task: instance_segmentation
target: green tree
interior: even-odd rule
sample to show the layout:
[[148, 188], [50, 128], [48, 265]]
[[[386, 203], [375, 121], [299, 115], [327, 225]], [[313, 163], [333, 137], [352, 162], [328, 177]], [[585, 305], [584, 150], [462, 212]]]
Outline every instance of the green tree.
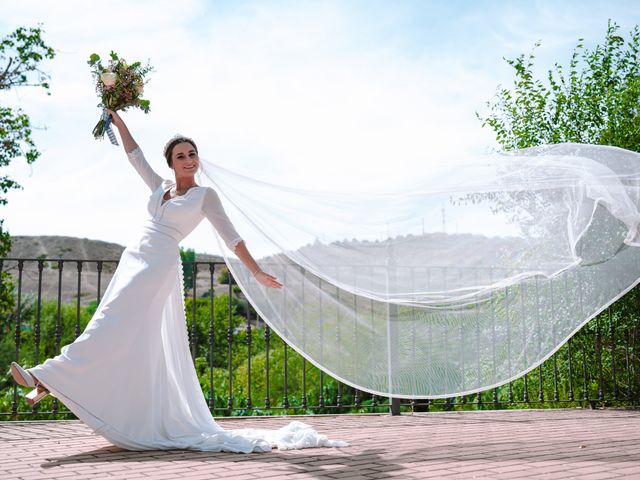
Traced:
[[[40, 67], [41, 62], [46, 59], [53, 59], [55, 54], [53, 49], [44, 43], [41, 37], [42, 30], [38, 28], [30, 28], [20, 27], [0, 40], [0, 90], [8, 90], [14, 88], [28, 86], [42, 87], [49, 94], [49, 77]], [[32, 137], [32, 127], [30, 117], [20, 109], [16, 109], [5, 106], [0, 106], [0, 142], [2, 146], [0, 150], [0, 167], [5, 167], [13, 160], [23, 156], [30, 165], [40, 156]], [[7, 199], [5, 195], [10, 189], [21, 188], [20, 184], [6, 175], [2, 175], [0, 179], [0, 205], [6, 205]], [[4, 256], [11, 248], [10, 236], [2, 227], [3, 222], [0, 218], [0, 256]]]
[[[625, 38], [618, 34], [619, 27], [609, 20], [604, 42], [591, 50], [586, 49], [581, 38], [572, 54], [569, 64], [565, 67], [557, 63], [548, 72], [545, 80], [535, 77], [534, 70], [534, 50], [527, 56], [523, 54], [514, 59], [505, 59], [514, 69], [515, 77], [513, 90], [501, 88], [494, 99], [486, 103], [488, 110], [486, 116], [476, 113], [479, 119], [494, 130], [497, 140], [505, 150], [566, 142], [611, 145], [636, 151], [640, 150], [640, 117], [638, 113], [640, 102], [640, 29], [638, 25]], [[537, 42], [534, 49], [542, 44]]]
[[[581, 38], [572, 54], [568, 65], [564, 67], [557, 63], [548, 71], [545, 79], [537, 78], [534, 73], [535, 52], [505, 61], [514, 68], [515, 77], [513, 89], [501, 88], [494, 99], [487, 102], [488, 111], [486, 115], [477, 114], [483, 125], [493, 128], [497, 140], [504, 150], [567, 142], [618, 146], [640, 152], [640, 28], [637, 24], [626, 37], [620, 36], [618, 25], [609, 20], [604, 41], [591, 50], [586, 49]], [[633, 366], [639, 359], [637, 341], [640, 336], [640, 323], [635, 314], [638, 304], [638, 290], [632, 290], [603, 314], [589, 322], [574, 339], [574, 352], [581, 350], [594, 357], [597, 350], [601, 352], [604, 369], [604, 391], [612, 391], [614, 386], [630, 391], [636, 396], [640, 390], [640, 371], [625, 378], [622, 369], [607, 371], [611, 359], [603, 344], [602, 336], [608, 331], [617, 332], [609, 341], [611, 348], [619, 352], [628, 352], [627, 360]], [[517, 205], [525, 201], [536, 202], [535, 195], [524, 199], [525, 191], [515, 203], [511, 195], [478, 194], [464, 200], [479, 201], [485, 199], [492, 201], [496, 208], [516, 214]], [[597, 389], [598, 371], [593, 364], [590, 371], [585, 373], [592, 396]], [[548, 399], [550, 387], [547, 374], [544, 389]], [[558, 355], [566, 355], [566, 344]], [[536, 375], [531, 378], [535, 388]], [[542, 44], [537, 41], [534, 50]], [[516, 388], [521, 386], [518, 380]]]
[[[488, 112], [484, 115], [476, 113], [483, 125], [494, 129], [498, 143], [506, 150], [567, 142], [616, 146], [636, 151], [640, 151], [640, 117], [637, 112], [640, 99], [640, 27], [636, 26], [625, 39], [618, 34], [619, 27], [609, 20], [604, 41], [591, 50], [584, 48], [582, 38], [574, 49], [567, 67], [556, 62], [543, 78], [536, 77], [534, 70], [535, 59], [534, 50], [542, 44], [538, 41], [531, 53], [506, 60], [514, 69], [515, 78], [512, 89], [501, 88], [494, 99], [487, 102]], [[515, 191], [472, 194], [457, 201], [490, 202], [492, 210], [506, 214], [518, 224], [530, 236], [552, 236], [563, 227], [564, 217], [551, 214], [554, 204], [560, 204], [560, 192]], [[623, 237], [622, 229], [610, 229], [607, 236], [592, 238], [585, 234], [576, 247], [586, 261], [598, 261], [616, 253]]]
[[217, 280], [219, 284], [229, 284], [230, 278], [230, 273], [227, 267], [223, 268], [222, 268], [218, 277]]
[[[41, 37], [41, 29], [20, 27], [0, 40], [0, 90], [7, 90], [18, 87], [33, 86], [44, 88], [49, 94], [49, 76], [40, 69], [40, 63], [46, 59], [54, 58], [54, 50], [45, 44]], [[40, 156], [32, 137], [31, 119], [22, 110], [0, 105], [0, 167], [7, 167], [15, 158], [24, 157], [29, 165]], [[14, 288], [10, 275], [3, 271], [0, 276], [0, 318], [10, 319], [15, 308]], [[0, 205], [7, 205], [6, 193], [10, 190], [22, 187], [14, 180], [7, 175], [0, 174]], [[0, 257], [5, 257], [11, 248], [11, 239], [9, 234], [4, 228], [2, 219], [0, 219]], [[12, 330], [9, 319], [7, 325], [3, 322], [0, 340]]]
[[[231, 351], [234, 362], [240, 362], [245, 349], [245, 336], [241, 327], [246, 322], [246, 318], [238, 314], [238, 310], [242, 309], [241, 301], [235, 296], [231, 297], [231, 303], [228, 295], [224, 294], [213, 298], [196, 298], [195, 305], [196, 328], [195, 333], [197, 346], [196, 351], [196, 357], [202, 357], [209, 358], [209, 334], [212, 333], [213, 339], [211, 363], [216, 367], [226, 368], [229, 349], [229, 333], [231, 333]], [[193, 335], [193, 324], [194, 302], [193, 298], [186, 298], [185, 307], [188, 331]]]

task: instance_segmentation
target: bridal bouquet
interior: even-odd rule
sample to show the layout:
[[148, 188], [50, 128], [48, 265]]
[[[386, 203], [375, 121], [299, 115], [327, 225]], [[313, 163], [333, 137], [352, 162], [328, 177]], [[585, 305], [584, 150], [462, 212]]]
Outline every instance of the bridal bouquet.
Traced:
[[[147, 63], [146, 67], [139, 62], [128, 64], [114, 52], [110, 51], [110, 58], [106, 67], [102, 63], [101, 58], [96, 54], [91, 54], [88, 63], [91, 68], [96, 84], [96, 90], [101, 100], [99, 107], [115, 110], [125, 110], [130, 107], [136, 107], [148, 114], [150, 107], [150, 101], [142, 98], [146, 75], [154, 69]], [[93, 130], [93, 134], [96, 139], [103, 138], [106, 132], [112, 144], [118, 144], [114, 134], [110, 127], [111, 118], [104, 110], [101, 117]]]

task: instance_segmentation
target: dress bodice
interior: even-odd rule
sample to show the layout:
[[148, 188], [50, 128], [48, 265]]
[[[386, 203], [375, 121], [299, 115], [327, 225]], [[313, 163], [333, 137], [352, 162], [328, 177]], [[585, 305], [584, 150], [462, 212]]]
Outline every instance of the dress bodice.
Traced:
[[185, 194], [163, 201], [164, 194], [176, 183], [172, 180], [163, 179], [152, 169], [146, 160], [140, 148], [128, 153], [129, 160], [145, 182], [152, 192], [147, 205], [148, 220], [166, 229], [170, 229], [178, 240], [183, 239], [206, 217], [223, 239], [229, 250], [234, 251], [236, 246], [242, 239], [235, 229], [225, 212], [217, 192], [210, 187], [198, 186], [190, 188]]

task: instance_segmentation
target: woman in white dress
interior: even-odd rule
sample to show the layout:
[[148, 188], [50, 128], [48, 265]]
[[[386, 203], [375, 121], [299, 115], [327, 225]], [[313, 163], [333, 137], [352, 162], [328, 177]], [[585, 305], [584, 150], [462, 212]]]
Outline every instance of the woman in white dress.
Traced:
[[124, 250], [116, 270], [95, 313], [82, 334], [72, 343], [63, 347], [59, 355], [27, 370], [13, 361], [11, 370], [15, 381], [22, 386], [34, 388], [27, 396], [27, 402], [32, 406], [48, 394], [60, 399], [73, 413], [96, 432], [114, 444], [132, 450], [185, 448], [194, 450], [244, 452], [323, 446], [346, 446], [344, 442], [329, 440], [304, 423], [295, 421], [279, 430], [249, 429], [225, 430], [214, 421], [202, 393], [189, 349], [185, 317], [179, 244], [206, 216], [226, 244], [251, 271], [257, 282], [268, 288], [281, 288], [282, 284], [273, 276], [261, 270], [227, 216], [216, 192], [211, 188], [197, 185], [194, 178], [199, 166], [198, 150], [193, 140], [183, 136], [173, 137], [165, 147], [165, 157], [175, 176], [175, 180], [164, 180], [150, 167], [122, 119], [115, 111], [108, 111], [120, 133], [128, 159], [152, 192], [147, 206], [148, 216], [138, 239]]

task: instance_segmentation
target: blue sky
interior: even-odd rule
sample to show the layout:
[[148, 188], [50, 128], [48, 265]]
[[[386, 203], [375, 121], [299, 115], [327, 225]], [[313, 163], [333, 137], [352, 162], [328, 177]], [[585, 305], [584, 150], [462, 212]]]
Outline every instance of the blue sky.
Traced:
[[[130, 61], [149, 59], [156, 69], [144, 92], [151, 101], [151, 113], [125, 112], [124, 117], [153, 167], [166, 178], [172, 177], [160, 153], [167, 138], [178, 132], [195, 137], [202, 156], [225, 167], [265, 180], [282, 184], [347, 190], [356, 183], [360, 188], [376, 188], [427, 176], [448, 158], [487, 151], [496, 147], [491, 131], [482, 128], [475, 116], [494, 95], [498, 85], [510, 85], [513, 72], [503, 59], [529, 52], [538, 39], [543, 43], [536, 53], [541, 76], [556, 61], [566, 64], [580, 36], [588, 47], [603, 41], [608, 18], [617, 22], [624, 37], [640, 20], [640, 7], [635, 1], [446, 1], [151, 1], [129, 2], [115, 0], [95, 6], [81, 1], [53, 2], [24, 0], [20, 2], [3, 1], [0, 34], [5, 35], [17, 27], [43, 23], [45, 41], [57, 50], [57, 57], [43, 66], [51, 75], [51, 97], [29, 88], [1, 94], [2, 103], [22, 107], [39, 128], [34, 135], [43, 156], [30, 168], [18, 159], [8, 170], [26, 189], [13, 191], [0, 215], [12, 235], [69, 235], [125, 243], [135, 240], [149, 192], [126, 161], [122, 148], [93, 140], [90, 132], [98, 117], [97, 101], [86, 60], [93, 51], [105, 56], [112, 48]], [[182, 245], [203, 252], [218, 252], [205, 221]]]

